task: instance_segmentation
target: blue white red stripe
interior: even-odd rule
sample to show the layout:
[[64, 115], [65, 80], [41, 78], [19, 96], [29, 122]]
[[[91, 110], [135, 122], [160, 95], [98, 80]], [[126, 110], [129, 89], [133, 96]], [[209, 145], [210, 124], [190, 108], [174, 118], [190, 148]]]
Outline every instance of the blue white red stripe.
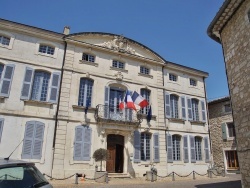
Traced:
[[148, 101], [143, 97], [135, 91], [134, 92], [132, 96], [132, 99], [134, 103], [138, 105], [142, 108], [143, 108], [149, 105]]
[[125, 100], [124, 100], [126, 104], [127, 108], [136, 110], [134, 103], [128, 90], [126, 92]]

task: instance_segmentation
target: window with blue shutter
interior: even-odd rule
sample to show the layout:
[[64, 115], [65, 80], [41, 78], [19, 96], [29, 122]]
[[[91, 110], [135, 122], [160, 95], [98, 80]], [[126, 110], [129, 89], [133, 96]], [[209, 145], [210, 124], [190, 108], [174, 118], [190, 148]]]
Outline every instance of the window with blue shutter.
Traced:
[[187, 98], [187, 102], [188, 116], [188, 120], [193, 120], [192, 107], [191, 99], [188, 97]]
[[186, 120], [186, 103], [185, 96], [183, 96], [181, 97], [181, 101], [182, 115], [182, 119], [185, 120]]
[[171, 116], [171, 112], [170, 109], [171, 111], [170, 104], [170, 97], [169, 93], [165, 91], [165, 108], [166, 118], [170, 118]]
[[43, 123], [36, 121], [30, 121], [26, 123], [25, 129], [25, 133], [23, 143], [22, 159], [41, 159], [42, 155], [42, 151], [44, 132], [44, 127], [45, 127]]
[[179, 97], [176, 95], [171, 94], [170, 97], [170, 107], [171, 111], [170, 109], [171, 118], [175, 118], [178, 119], [179, 117], [179, 104], [178, 106], [179, 102]]
[[222, 136], [223, 140], [227, 140], [227, 123], [222, 123], [221, 126], [222, 132]]
[[58, 98], [58, 94], [60, 85], [60, 77], [61, 73], [59, 72], [54, 72], [52, 75], [52, 81], [50, 87], [50, 95], [49, 102], [56, 103], [57, 103]]
[[141, 142], [141, 137], [140, 132], [136, 130], [135, 132], [134, 130], [134, 161], [135, 163], [139, 163], [141, 159], [141, 153], [140, 155], [141, 149], [140, 150]]
[[194, 163], [196, 162], [196, 154], [195, 145], [195, 141], [194, 136], [189, 135], [191, 136], [189, 136], [190, 140], [190, 150], [191, 158], [191, 162]]
[[23, 83], [23, 85], [21, 95], [21, 99], [28, 100], [30, 99], [31, 88], [32, 86], [34, 71], [32, 68], [28, 67], [26, 67]]
[[85, 106], [86, 108], [87, 104], [87, 100], [89, 100], [89, 106], [91, 106], [92, 96], [93, 80], [86, 78], [81, 78], [80, 82], [79, 93], [78, 102], [78, 106]]
[[160, 162], [160, 158], [159, 145], [159, 133], [154, 133], [153, 135], [154, 149], [154, 162]]
[[1, 142], [2, 134], [3, 130], [4, 120], [3, 118], [0, 118], [0, 144]]
[[79, 161], [88, 161], [90, 160], [91, 148], [91, 140], [92, 130], [90, 127], [86, 126], [84, 126], [80, 125], [75, 128], [75, 133], [74, 150], [74, 160]]
[[35, 71], [33, 83], [32, 87], [31, 96], [31, 100], [40, 101], [47, 101], [48, 92], [50, 80], [50, 73], [42, 71]]
[[[141, 89], [140, 92], [142, 97], [146, 99], [148, 102], [149, 104], [150, 102], [150, 94], [151, 94], [150, 90], [146, 89]], [[144, 114], [148, 114], [149, 108], [150, 106], [149, 105], [141, 109], [141, 113]], [[131, 95], [132, 97], [132, 94]]]
[[104, 118], [109, 119], [109, 105], [110, 91], [110, 87], [106, 86], [105, 85], [105, 90], [104, 103], [105, 107], [104, 105]]
[[188, 137], [189, 136], [185, 135], [183, 137], [183, 147], [184, 155], [183, 153], [184, 163], [188, 163], [189, 162], [189, 158], [188, 145]]
[[205, 157], [205, 161], [206, 163], [210, 162], [210, 158], [209, 145], [209, 141], [208, 137], [204, 137], [204, 145]]
[[9, 97], [10, 90], [13, 76], [14, 72], [15, 65], [11, 64], [8, 64], [4, 66], [4, 70], [2, 71], [2, 75], [0, 77], [0, 96], [7, 97]]
[[172, 135], [168, 134], [166, 135], [167, 143], [167, 162], [168, 162], [172, 163], [173, 161], [173, 154], [172, 139]]

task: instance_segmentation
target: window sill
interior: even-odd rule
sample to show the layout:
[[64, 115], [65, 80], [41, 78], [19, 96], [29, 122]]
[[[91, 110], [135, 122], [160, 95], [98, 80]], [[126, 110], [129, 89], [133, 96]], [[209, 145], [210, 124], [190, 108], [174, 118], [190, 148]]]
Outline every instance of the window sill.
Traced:
[[13, 49], [9, 46], [11, 45], [6, 45], [0, 44], [0, 47], [5, 48], [10, 50]]
[[235, 138], [236, 137], [227, 137], [227, 141], [233, 141]]
[[85, 64], [93, 66], [98, 67], [98, 64], [94, 62], [91, 62], [83, 60], [79, 60], [80, 65], [81, 64]]
[[177, 82], [179, 81], [176, 81], [168, 80], [167, 83], [175, 84], [180, 86], [181, 85]]
[[45, 101], [41, 101], [29, 100], [22, 100], [26, 103], [35, 104], [41, 104], [50, 106], [54, 104], [53, 103]]
[[52, 55], [44, 53], [38, 52], [37, 51], [37, 55], [44, 56], [52, 58], [54, 58], [55, 60], [56, 56], [55, 58], [55, 53]]
[[185, 120], [184, 119], [174, 118], [168, 118], [169, 121], [176, 122], [185, 122]]
[[128, 73], [128, 70], [123, 69], [114, 67], [112, 67], [111, 65], [110, 70], [115, 70], [123, 72]]
[[198, 121], [191, 120], [191, 122], [190, 120], [191, 124], [192, 124], [201, 125], [199, 124], [205, 125], [206, 122]]
[[[144, 114], [138, 113], [139, 116], [145, 119], [147, 118], [147, 114]], [[157, 115], [156, 117], [156, 115], [152, 115], [152, 119], [155, 120], [156, 120]]]
[[[72, 108], [76, 111], [80, 111], [85, 112], [83, 111], [87, 108], [84, 106], [72, 105]], [[94, 111], [97, 109], [93, 107], [89, 107], [88, 110], [89, 111]]]
[[139, 76], [150, 78], [151, 78], [152, 80], [153, 76], [148, 74], [138, 73], [138, 77]]
[[171, 166], [178, 165], [186, 166], [184, 165], [187, 164], [182, 161], [173, 161], [173, 163], [171, 163]]

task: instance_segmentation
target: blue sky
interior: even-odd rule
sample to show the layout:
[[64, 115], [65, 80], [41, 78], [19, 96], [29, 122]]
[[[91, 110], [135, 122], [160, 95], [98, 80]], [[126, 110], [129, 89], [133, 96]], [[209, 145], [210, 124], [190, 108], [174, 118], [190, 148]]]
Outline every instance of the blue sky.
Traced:
[[131, 0], [70, 0], [45, 0], [41, 1], [35, 0], [3, 0], [1, 4], [0, 18], [9, 20], [58, 32], [62, 32], [64, 26], [68, 24], [71, 28], [71, 33], [82, 32], [106, 32], [123, 35], [147, 46], [169, 61], [204, 71], [209, 73], [209, 77], [206, 79], [207, 95], [209, 100], [221, 97], [228, 95], [228, 90], [226, 78], [225, 69], [221, 45], [209, 38], [206, 32], [208, 26], [216, 14], [224, 0]]

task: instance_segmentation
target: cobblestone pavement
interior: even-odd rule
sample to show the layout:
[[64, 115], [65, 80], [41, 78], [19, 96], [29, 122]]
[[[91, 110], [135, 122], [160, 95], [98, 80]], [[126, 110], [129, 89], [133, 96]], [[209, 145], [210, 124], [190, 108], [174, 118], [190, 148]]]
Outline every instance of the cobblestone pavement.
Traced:
[[217, 177], [213, 178], [203, 177], [198, 177], [194, 180], [190, 178], [177, 178], [174, 182], [169, 176], [168, 178], [160, 179], [155, 182], [146, 181], [144, 178], [139, 178], [129, 179], [131, 178], [123, 179], [110, 179], [109, 183], [108, 184], [104, 183], [98, 183], [92, 180], [85, 180], [83, 181], [79, 179], [79, 183], [78, 185], [74, 184], [74, 179], [64, 180], [62, 181], [58, 180], [54, 180], [50, 181], [54, 188], [105, 188], [109, 187], [114, 188], [118, 187], [121, 188], [167, 188], [165, 187], [174, 188], [241, 188], [241, 186], [240, 175], [236, 174], [238, 175], [228, 175], [225, 177]]

